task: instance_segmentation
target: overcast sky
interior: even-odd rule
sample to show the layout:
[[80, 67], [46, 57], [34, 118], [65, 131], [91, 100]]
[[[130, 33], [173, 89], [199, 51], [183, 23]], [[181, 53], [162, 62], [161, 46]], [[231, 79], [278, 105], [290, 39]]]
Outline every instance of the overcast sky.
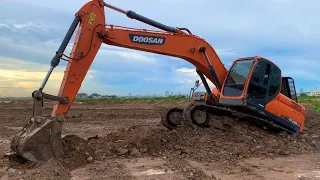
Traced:
[[[195, 1], [169, 0], [152, 1], [148, 0], [110, 0], [109, 3], [127, 10], [132, 10], [150, 18], [175, 27], [187, 27], [195, 34], [207, 40], [216, 50], [227, 69], [234, 58], [261, 55], [273, 61], [282, 68], [283, 76], [291, 76], [296, 80], [297, 92], [301, 87], [306, 91], [320, 89], [320, 59], [318, 53], [320, 46], [319, 0], [300, 1], [296, 0], [271, 0], [265, 1], [239, 0], [199, 0]], [[87, 1], [83, 0], [57, 0], [53, 1], [33, 0], [0, 0], [0, 95], [23, 96], [28, 95], [40, 86], [52, 59], [73, 19], [76, 11]], [[198, 78], [194, 71], [195, 67], [186, 61], [166, 56], [119, 48], [103, 45], [92, 65], [80, 91], [90, 93], [97, 92], [103, 94], [119, 94], [163, 93], [167, 90], [177, 92], [187, 93]], [[136, 28], [155, 29], [111, 10], [106, 10], [107, 23]], [[66, 63], [62, 62], [54, 72], [45, 90], [49, 93], [57, 94], [62, 78]]]

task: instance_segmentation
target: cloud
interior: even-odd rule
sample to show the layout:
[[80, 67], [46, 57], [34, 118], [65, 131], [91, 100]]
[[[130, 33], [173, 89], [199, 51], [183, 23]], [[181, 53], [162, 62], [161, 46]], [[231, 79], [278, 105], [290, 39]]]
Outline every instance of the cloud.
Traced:
[[230, 48], [228, 49], [215, 49], [215, 50], [219, 57], [220, 56], [233, 56], [237, 54], [237, 53], [234, 49]]
[[304, 70], [294, 69], [296, 70], [286, 70], [282, 73], [285, 74], [290, 75], [296, 77], [300, 77], [298, 78], [296, 79], [306, 79], [315, 81], [320, 82], [320, 75], [315, 73], [314, 73]]
[[[201, 91], [205, 91], [205, 89], [200, 78], [195, 69], [185, 68], [179, 68], [181, 69], [177, 69], [177, 73], [179, 78], [184, 79], [185, 79], [184, 84], [183, 82], [183, 87], [189, 87], [189, 88], [193, 87], [196, 80], [199, 80], [201, 83], [201, 87], [197, 90]], [[215, 86], [209, 79], [205, 77], [208, 84], [211, 89], [215, 87]]]
[[[0, 67], [0, 86], [1, 84], [0, 92], [0, 96], [14, 96], [12, 95], [21, 96], [30, 96], [33, 91], [39, 89], [40, 86], [43, 80], [46, 75], [48, 70], [48, 66], [32, 62], [28, 62], [17, 59], [2, 57], [0, 57], [1, 62]], [[57, 68], [51, 76], [45, 89], [46, 92], [52, 94], [57, 94], [59, 88], [63, 77], [63, 72], [62, 68]]]
[[8, 24], [0, 23], [0, 27], [2, 27], [9, 28], [10, 26]]
[[142, 63], [140, 62], [147, 63], [155, 63], [156, 61], [155, 55], [153, 54], [140, 51], [136, 50], [132, 50], [118, 47], [106, 46], [102, 46], [104, 47], [99, 50], [99, 55], [112, 56], [117, 56], [124, 60], [122, 63]]
[[[226, 66], [230, 66], [232, 61], [237, 58], [257, 55], [261, 55], [273, 61], [280, 66], [284, 75], [293, 77], [296, 81], [297, 88], [306, 87], [312, 84], [318, 84], [319, 64], [320, 60], [316, 58], [318, 54], [320, 35], [320, 24], [316, 22], [319, 15], [318, 9], [320, 2], [316, 0], [311, 0], [306, 3], [301, 1], [273, 0], [267, 2], [261, 1], [221, 1], [213, 0], [183, 1], [184, 6], [181, 8], [177, 8], [183, 2], [180, 0], [172, 0], [148, 1], [144, 0], [130, 1], [111, 0], [107, 2], [126, 10], [133, 10], [138, 13], [165, 24], [176, 27], [188, 27], [192, 32], [210, 43]], [[20, 78], [34, 78], [37, 84], [41, 78], [36, 79], [35, 74], [41, 77], [47, 70], [51, 61], [74, 17], [74, 13], [87, 1], [83, 0], [76, 1], [72, 0], [68, 1], [57, 0], [53, 3], [49, 4], [39, 0], [2, 0], [0, 4], [0, 63], [0, 69], [14, 77], [2, 77], [8, 86], [35, 87], [35, 83], [31, 81], [16, 83]], [[187, 92], [193, 85], [195, 80], [199, 79], [195, 71], [195, 67], [189, 63], [181, 59], [134, 50], [103, 45], [96, 57], [84, 82], [81, 91], [92, 92], [98, 90], [104, 93], [151, 92], [162, 92], [167, 90]], [[129, 18], [122, 14], [106, 9], [107, 23], [137, 28], [157, 29]], [[54, 94], [61, 82], [57, 78], [51, 87]], [[62, 61], [55, 72], [63, 73], [66, 63]], [[72, 40], [65, 54], [69, 54], [73, 42]], [[16, 78], [10, 84], [7, 78]]]

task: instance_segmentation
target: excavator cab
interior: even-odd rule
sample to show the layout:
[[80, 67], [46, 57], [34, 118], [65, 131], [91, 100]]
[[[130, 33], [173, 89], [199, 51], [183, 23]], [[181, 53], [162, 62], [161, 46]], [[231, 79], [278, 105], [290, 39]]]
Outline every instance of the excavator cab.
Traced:
[[264, 107], [267, 103], [274, 99], [279, 92], [281, 84], [281, 70], [274, 64], [270, 61], [264, 58], [260, 57], [254, 57], [250, 58], [244, 58], [235, 60], [232, 66], [229, 71], [224, 83], [220, 97], [219, 102], [221, 104], [231, 105], [236, 106], [246, 106], [249, 104], [247, 103], [256, 105], [260, 107]]
[[247, 114], [252, 114], [257, 117], [261, 117], [288, 130], [293, 132], [303, 130], [305, 110], [302, 106], [297, 103], [296, 93], [293, 79], [289, 77], [282, 77], [280, 68], [270, 61], [265, 58], [256, 56], [258, 57], [244, 58], [235, 60], [229, 71], [224, 83], [219, 100], [219, 104], [221, 104], [243, 112]]

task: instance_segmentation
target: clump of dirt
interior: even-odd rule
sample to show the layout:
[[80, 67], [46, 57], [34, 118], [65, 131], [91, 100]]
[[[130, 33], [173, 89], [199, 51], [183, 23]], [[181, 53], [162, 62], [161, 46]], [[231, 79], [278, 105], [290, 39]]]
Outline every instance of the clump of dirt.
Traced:
[[94, 159], [94, 153], [93, 149], [91, 149], [86, 140], [75, 135], [66, 135], [62, 140], [62, 144], [64, 156], [63, 157], [63, 162], [65, 166], [71, 169], [74, 169], [92, 162]]

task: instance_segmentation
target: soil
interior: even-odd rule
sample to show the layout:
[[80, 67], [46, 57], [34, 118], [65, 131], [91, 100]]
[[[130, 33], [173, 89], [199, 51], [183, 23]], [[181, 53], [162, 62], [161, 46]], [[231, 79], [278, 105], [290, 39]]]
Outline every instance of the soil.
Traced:
[[[63, 123], [63, 150], [64, 154], [62, 160], [51, 160], [38, 164], [27, 162], [10, 151], [10, 141], [13, 136], [28, 120], [32, 113], [32, 102], [25, 101], [17, 102], [0, 102], [0, 153], [0, 179], [77, 179], [83, 180], [92, 179], [223, 179], [316, 179], [320, 179], [320, 113], [314, 112], [312, 106], [308, 104], [302, 104], [307, 108], [306, 127], [304, 133], [294, 134], [280, 133], [248, 124], [248, 123], [235, 121], [226, 117], [215, 117], [210, 121], [215, 122], [225, 121], [232, 125], [228, 128], [207, 128], [187, 129], [181, 128], [170, 130], [161, 125], [161, 116], [169, 107], [185, 107], [189, 102], [148, 101], [102, 102], [74, 103]], [[45, 102], [44, 114], [51, 114], [52, 102]]]

